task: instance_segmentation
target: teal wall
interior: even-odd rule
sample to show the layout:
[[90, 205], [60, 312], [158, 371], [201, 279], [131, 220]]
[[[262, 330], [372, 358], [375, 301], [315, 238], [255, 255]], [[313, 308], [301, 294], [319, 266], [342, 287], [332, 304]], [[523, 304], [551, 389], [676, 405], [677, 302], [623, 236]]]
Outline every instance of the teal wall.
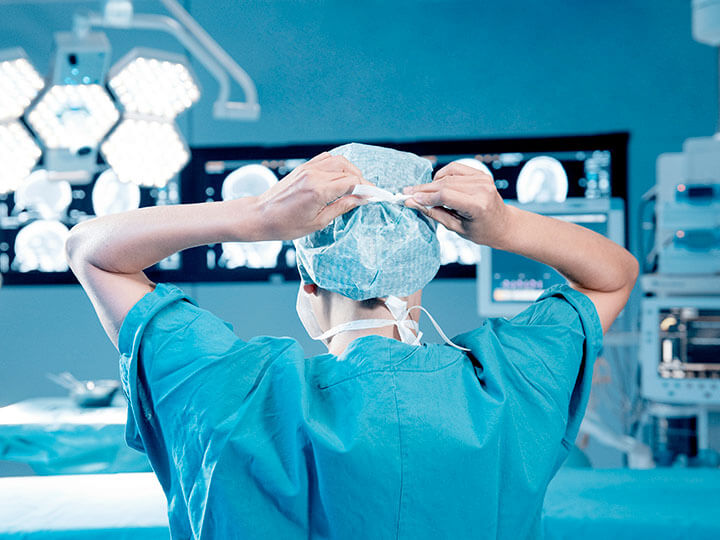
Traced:
[[[180, 121], [188, 139], [193, 145], [250, 144], [361, 140], [398, 140], [595, 133], [622, 130], [630, 131], [630, 216], [633, 224], [640, 195], [654, 183], [654, 162], [659, 153], [679, 150], [685, 137], [712, 134], [717, 116], [717, 52], [690, 39], [690, 0], [523, 1], [435, 1], [399, 2], [372, 0], [361, 1], [186, 1], [189, 10], [255, 80], [264, 112], [256, 124], [212, 120], [209, 106], [217, 86], [201, 67], [196, 67], [206, 98]], [[82, 291], [77, 286], [52, 287], [10, 287], [0, 290], [0, 406], [33, 395], [60, 394], [44, 373], [69, 370], [79, 377], [116, 377], [116, 354], [105, 338]], [[241, 336], [265, 333], [304, 336], [294, 314], [295, 288], [291, 285], [191, 285], [187, 288], [202, 304], [233, 323]], [[0, 48], [22, 45], [40, 70], [48, 69], [53, 30], [70, 28], [72, 9], [95, 8], [96, 2], [38, 3], [0, 3]], [[428, 286], [426, 304], [451, 336], [477, 324], [474, 282], [444, 281]], [[135, 44], [179, 50], [169, 37], [110, 31], [116, 59]], [[137, 11], [158, 10], [157, 2], [137, 1]], [[301, 337], [311, 352], [321, 348]]]

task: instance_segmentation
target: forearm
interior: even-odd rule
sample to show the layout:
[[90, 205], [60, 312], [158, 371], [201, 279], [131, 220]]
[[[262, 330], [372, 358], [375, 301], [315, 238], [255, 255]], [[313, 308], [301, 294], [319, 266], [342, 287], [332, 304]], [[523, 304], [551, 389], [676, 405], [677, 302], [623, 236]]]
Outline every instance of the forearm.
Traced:
[[72, 265], [89, 264], [104, 271], [123, 274], [134, 274], [181, 250], [205, 244], [232, 241], [258, 241], [260, 234], [257, 226], [255, 198], [248, 198], [231, 201], [150, 207], [128, 212], [101, 217], [81, 223], [72, 229], [67, 245], [68, 256]]
[[624, 289], [631, 290], [637, 276], [638, 266], [636, 259], [625, 249], [601, 235], [581, 226], [525, 211], [508, 205], [508, 221], [507, 232], [497, 244], [492, 247], [519, 254], [553, 267], [572, 283], [583, 289], [601, 292], [612, 292]]

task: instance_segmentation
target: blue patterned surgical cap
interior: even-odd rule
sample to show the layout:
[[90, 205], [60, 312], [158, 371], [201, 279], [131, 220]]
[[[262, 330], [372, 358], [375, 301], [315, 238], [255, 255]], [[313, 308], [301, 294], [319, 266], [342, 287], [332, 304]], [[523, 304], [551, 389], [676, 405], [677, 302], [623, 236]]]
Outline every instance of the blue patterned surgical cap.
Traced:
[[[356, 300], [361, 300], [390, 296], [407, 296], [422, 288], [433, 279], [440, 265], [440, 251], [434, 223], [418, 211], [405, 207], [403, 203], [383, 202], [370, 202], [338, 217], [325, 228], [294, 241], [299, 272], [303, 281]], [[403, 187], [431, 181], [432, 165], [428, 160], [411, 153], [375, 146], [352, 143], [330, 150], [331, 154], [344, 156], [360, 170], [365, 179], [392, 193], [400, 193]]]

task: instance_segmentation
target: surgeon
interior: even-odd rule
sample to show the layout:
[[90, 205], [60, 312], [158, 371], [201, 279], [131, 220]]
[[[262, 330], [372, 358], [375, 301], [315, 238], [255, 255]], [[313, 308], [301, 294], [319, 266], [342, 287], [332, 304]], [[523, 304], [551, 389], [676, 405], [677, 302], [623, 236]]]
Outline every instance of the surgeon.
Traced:
[[[130, 402], [126, 436], [130, 445], [146, 453], [166, 495], [173, 539], [397, 539], [536, 538], [541, 536], [541, 510], [545, 489], [572, 447], [588, 398], [593, 364], [604, 334], [625, 304], [639, 269], [629, 252], [590, 230], [505, 205], [488, 174], [454, 162], [431, 176], [431, 163], [412, 154], [352, 143], [314, 157], [260, 196], [228, 201], [146, 208], [87, 221], [73, 228], [66, 247], [71, 266], [89, 296], [108, 335], [119, 349], [122, 385]], [[209, 243], [294, 240], [301, 278], [297, 302], [299, 316], [311, 336], [326, 343], [329, 353], [307, 358], [295, 338], [236, 335], [228, 324], [201, 308], [178, 287], [150, 282], [142, 270], [180, 250]], [[417, 326], [423, 287], [434, 277], [439, 264], [436, 222], [474, 242], [513, 252], [555, 267], [569, 282], [549, 289], [532, 306], [511, 320], [492, 319], [440, 344], [424, 344]], [[253, 317], [256, 309], [239, 296], [235, 302], [242, 317]], [[447, 298], [449, 304], [472, 301], [468, 298]]]

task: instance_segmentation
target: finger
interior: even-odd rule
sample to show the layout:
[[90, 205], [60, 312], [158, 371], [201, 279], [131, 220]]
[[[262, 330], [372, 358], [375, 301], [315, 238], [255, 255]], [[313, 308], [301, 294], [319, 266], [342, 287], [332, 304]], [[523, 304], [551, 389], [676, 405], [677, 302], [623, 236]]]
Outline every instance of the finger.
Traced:
[[343, 156], [330, 155], [329, 159], [321, 160], [316, 166], [316, 168], [333, 171], [342, 171], [359, 176], [362, 176], [361, 171], [353, 164]]
[[426, 207], [419, 204], [412, 199], [409, 199], [404, 202], [406, 206], [422, 213], [435, 221], [440, 223], [449, 229], [457, 232], [460, 231], [462, 222], [458, 217], [442, 207]]
[[435, 179], [439, 179], [449, 175], [457, 175], [459, 176], [466, 175], [487, 174], [482, 171], [473, 167], [456, 162], [452, 162], [445, 166], [438, 171], [435, 176]]
[[331, 157], [333, 155], [326, 151], [319, 154], [315, 156], [306, 162], [303, 165], [316, 164]]
[[321, 188], [322, 199], [327, 203], [330, 203], [341, 197], [351, 194], [356, 186], [363, 183], [363, 179], [360, 177], [352, 175], [345, 175], [326, 184]]
[[485, 188], [491, 185], [494, 190], [494, 184], [492, 180], [488, 175], [483, 176], [448, 176], [442, 179], [423, 184], [413, 186], [409, 186], [403, 189], [404, 194], [411, 194], [424, 192], [428, 193], [435, 192], [445, 188], [450, 188], [457, 191], [461, 191], [471, 195], [481, 187]]
[[339, 216], [346, 213], [355, 208], [368, 202], [362, 197], [351, 195], [346, 195], [338, 199], [324, 208], [318, 216], [318, 219], [322, 229], [333, 220]]
[[416, 200], [419, 204], [426, 206], [443, 206], [460, 211], [464, 210], [468, 200], [467, 194], [445, 187], [443, 187], [435, 191], [429, 192], [418, 192], [412, 194], [412, 198]]

